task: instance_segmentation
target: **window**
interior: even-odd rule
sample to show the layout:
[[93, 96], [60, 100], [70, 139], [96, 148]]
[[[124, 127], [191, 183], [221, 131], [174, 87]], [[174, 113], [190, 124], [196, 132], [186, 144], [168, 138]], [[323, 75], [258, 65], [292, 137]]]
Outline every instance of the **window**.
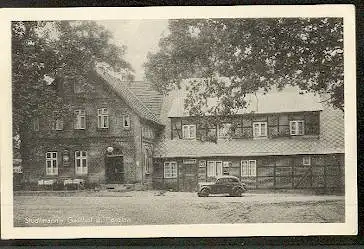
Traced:
[[109, 120], [108, 109], [106, 108], [101, 108], [97, 110], [98, 120], [98, 128], [109, 128]]
[[223, 173], [222, 165], [223, 165], [221, 161], [208, 161], [207, 168], [207, 177], [212, 177], [221, 176]]
[[239, 180], [235, 178], [229, 178], [230, 182], [237, 183], [239, 182]]
[[46, 175], [58, 175], [58, 167], [57, 156], [57, 152], [46, 152]]
[[164, 178], [177, 178], [177, 163], [175, 162], [165, 162], [164, 165]]
[[266, 137], [267, 135], [267, 122], [254, 122], [253, 125], [253, 136], [256, 137]]
[[303, 159], [303, 165], [310, 166], [311, 164], [311, 157], [309, 156], [304, 156]]
[[304, 121], [302, 120], [297, 120], [293, 121], [290, 121], [290, 135], [304, 135]]
[[85, 129], [86, 127], [86, 119], [85, 110], [75, 110], [75, 123], [74, 128], [77, 129]]
[[213, 161], [209, 161], [207, 165], [207, 175], [208, 177], [212, 176], [216, 176], [216, 163]]
[[130, 129], [130, 119], [129, 115], [123, 115], [123, 127], [128, 129], [129, 127]]
[[154, 136], [152, 128], [151, 128], [148, 126], [144, 126], [142, 129], [142, 131], [143, 137], [152, 139], [153, 137], [154, 139]]
[[77, 175], [82, 175], [87, 174], [88, 170], [87, 163], [87, 152], [85, 151], [75, 151], [75, 171]]
[[34, 118], [33, 121], [33, 130], [35, 131], [39, 131], [39, 118]]
[[241, 176], [246, 177], [255, 177], [256, 175], [256, 160], [242, 160], [241, 163]]
[[224, 124], [220, 124], [219, 127], [219, 134], [218, 132], [219, 137], [227, 137], [229, 133], [231, 127], [231, 123], [222, 123]]
[[216, 183], [217, 184], [227, 184], [228, 183], [227, 179], [223, 178], [221, 178], [217, 180]]
[[196, 137], [196, 125], [183, 125], [183, 138], [186, 139], [195, 139]]
[[55, 130], [63, 130], [63, 119], [59, 118], [56, 118], [53, 122], [53, 124], [52, 129]]

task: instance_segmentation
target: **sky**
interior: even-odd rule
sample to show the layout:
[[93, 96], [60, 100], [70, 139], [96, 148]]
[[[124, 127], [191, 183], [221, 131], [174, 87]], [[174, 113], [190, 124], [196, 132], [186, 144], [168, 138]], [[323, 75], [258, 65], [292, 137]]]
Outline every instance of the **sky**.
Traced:
[[114, 37], [112, 42], [117, 45], [126, 45], [127, 47], [125, 58], [132, 66], [135, 71], [135, 80], [144, 80], [144, 69], [143, 65], [146, 61], [148, 52], [154, 52], [158, 51], [158, 43], [160, 38], [168, 33], [168, 20], [142, 20], [116, 20], [98, 21], [97, 23], [103, 26], [112, 32]]

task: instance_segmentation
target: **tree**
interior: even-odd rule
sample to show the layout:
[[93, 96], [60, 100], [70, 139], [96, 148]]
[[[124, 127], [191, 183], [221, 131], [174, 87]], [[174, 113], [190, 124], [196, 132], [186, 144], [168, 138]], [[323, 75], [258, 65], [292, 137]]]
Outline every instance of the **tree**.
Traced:
[[[275, 86], [282, 89], [285, 85], [299, 86], [301, 93], [311, 92], [326, 96], [325, 101], [337, 108], [344, 109], [343, 34], [343, 20], [339, 18], [278, 18], [262, 19], [213, 19], [169, 20], [169, 34], [160, 40], [158, 52], [148, 55], [148, 60], [145, 64], [145, 71], [146, 77], [160, 92], [165, 93], [176, 87], [181, 87], [181, 82], [188, 81], [188, 93], [185, 105], [192, 115], [203, 115], [207, 113], [227, 115], [246, 106], [245, 96], [260, 89], [268, 91]], [[217, 99], [217, 104], [211, 107], [206, 103], [209, 98]]]
[[35, 115], [41, 115], [47, 113], [52, 110], [57, 110], [60, 114], [69, 108], [56, 93], [56, 86], [55, 82], [62, 81], [66, 84], [78, 81], [85, 81], [88, 73], [99, 63], [105, 63], [117, 72], [123, 70], [132, 71], [131, 67], [123, 58], [126, 47], [118, 47], [110, 43], [111, 37], [111, 33], [94, 22], [88, 21], [53, 21], [49, 22], [12, 22], [12, 90], [13, 112], [13, 132], [14, 136], [19, 135], [21, 139], [26, 126]]

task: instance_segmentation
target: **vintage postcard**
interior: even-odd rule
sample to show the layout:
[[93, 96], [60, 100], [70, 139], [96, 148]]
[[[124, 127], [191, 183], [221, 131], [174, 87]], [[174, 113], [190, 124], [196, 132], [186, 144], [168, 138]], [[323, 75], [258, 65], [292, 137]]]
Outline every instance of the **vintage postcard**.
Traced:
[[130, 8], [1, 9], [2, 52], [1, 75], [2, 79], [1, 174], [1, 235], [3, 239], [52, 238], [105, 238], [334, 235], [353, 235], [357, 233], [356, 147], [355, 8], [350, 5], [300, 6], [161, 7]]

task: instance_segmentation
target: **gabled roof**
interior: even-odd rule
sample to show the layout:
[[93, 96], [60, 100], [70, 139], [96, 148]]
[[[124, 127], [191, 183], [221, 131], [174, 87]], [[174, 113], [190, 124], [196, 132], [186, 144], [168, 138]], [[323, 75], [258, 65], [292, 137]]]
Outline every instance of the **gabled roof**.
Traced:
[[130, 90], [148, 107], [148, 109], [158, 116], [160, 115], [163, 98], [163, 95], [158, 92], [152, 88], [152, 86], [149, 82], [141, 81], [132, 81], [127, 85]]
[[141, 99], [137, 97], [135, 93], [129, 89], [125, 82], [122, 82], [121, 80], [99, 67], [96, 67], [95, 71], [115, 92], [118, 96], [122, 98], [140, 117], [160, 125], [162, 125], [159, 119], [157, 114], [156, 114], [145, 105]]

